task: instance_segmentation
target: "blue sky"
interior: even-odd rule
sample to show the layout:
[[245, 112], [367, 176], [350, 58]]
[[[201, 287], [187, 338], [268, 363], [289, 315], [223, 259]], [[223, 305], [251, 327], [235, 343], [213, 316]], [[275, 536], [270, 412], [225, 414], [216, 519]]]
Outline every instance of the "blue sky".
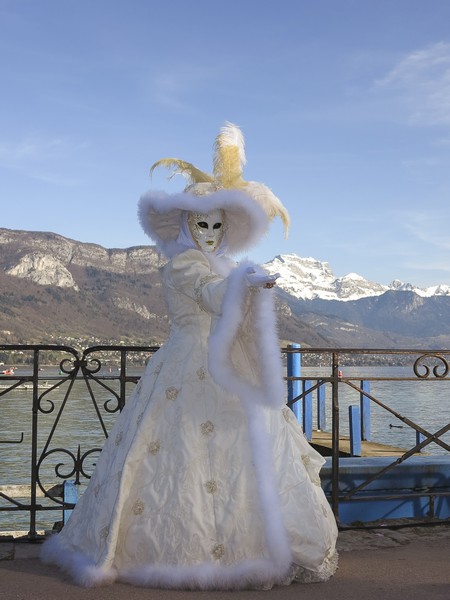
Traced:
[[227, 119], [241, 126], [246, 139], [247, 161], [244, 178], [268, 184], [291, 212], [292, 226], [289, 240], [284, 240], [280, 223], [274, 223], [268, 237], [248, 255], [261, 263], [279, 254], [294, 253], [327, 261], [337, 276], [353, 272], [385, 284], [397, 278], [423, 287], [450, 282], [450, 4], [447, 0], [281, 0], [269, 3], [258, 0], [197, 1], [109, 0], [0, 0], [0, 190], [2, 227], [38, 231], [52, 231], [77, 240], [120, 248], [151, 243], [141, 231], [136, 218], [136, 201], [148, 188], [178, 190], [184, 186], [181, 178], [169, 184], [163, 171], [149, 178], [149, 166], [160, 157], [174, 156], [188, 160], [203, 170], [211, 171], [212, 145], [219, 128]]

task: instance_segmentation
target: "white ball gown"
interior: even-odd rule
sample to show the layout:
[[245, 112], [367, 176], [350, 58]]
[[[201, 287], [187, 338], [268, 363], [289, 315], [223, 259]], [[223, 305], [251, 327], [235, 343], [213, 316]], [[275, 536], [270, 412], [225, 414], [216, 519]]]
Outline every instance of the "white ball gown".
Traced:
[[291, 410], [285, 406], [285, 390], [274, 316], [272, 291], [248, 287], [245, 273], [249, 264], [232, 265], [225, 259], [211, 258], [192, 248], [172, 258], [162, 271], [171, 325], [169, 340], [152, 358], [107, 439], [90, 482], [64, 529], [44, 543], [41, 560], [64, 568], [80, 586], [106, 585], [117, 580], [142, 586], [193, 589], [241, 589], [291, 583], [294, 578], [298, 581], [325, 581], [337, 567], [335, 519], [320, 485], [319, 472], [324, 460], [308, 443]]

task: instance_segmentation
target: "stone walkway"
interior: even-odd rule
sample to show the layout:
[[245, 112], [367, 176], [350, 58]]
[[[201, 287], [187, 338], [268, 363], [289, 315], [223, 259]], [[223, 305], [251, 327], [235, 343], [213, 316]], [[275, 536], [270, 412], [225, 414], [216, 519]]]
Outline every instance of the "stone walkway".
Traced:
[[86, 589], [75, 586], [56, 568], [40, 564], [38, 557], [40, 545], [21, 542], [0, 543], [0, 599], [5, 600], [49, 600], [59, 598], [66, 600], [198, 600], [251, 600], [262, 595], [268, 600], [443, 600], [450, 600], [450, 523], [431, 527], [408, 527], [400, 529], [391, 529], [381, 526], [377, 529], [342, 531], [339, 536], [340, 566], [335, 576], [328, 583], [307, 585], [295, 584], [285, 588], [278, 587], [268, 591], [217, 592], [192, 592], [139, 588], [117, 583], [105, 588]]
[[[373, 529], [340, 531], [338, 541], [338, 549], [340, 553], [348, 551], [367, 550], [390, 548], [408, 544], [422, 540], [432, 541], [438, 543], [440, 539], [450, 541], [450, 521], [447, 525], [425, 526], [409, 526], [396, 529], [383, 526]], [[450, 555], [449, 558], [449, 572], [450, 570]]]

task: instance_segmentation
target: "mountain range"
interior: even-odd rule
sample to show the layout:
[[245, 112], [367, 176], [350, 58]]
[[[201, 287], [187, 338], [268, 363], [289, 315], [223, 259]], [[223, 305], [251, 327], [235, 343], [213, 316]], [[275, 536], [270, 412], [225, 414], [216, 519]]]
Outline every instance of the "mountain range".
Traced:
[[[106, 249], [99, 245], [77, 242], [54, 233], [19, 231], [0, 228], [0, 343], [64, 343], [68, 344], [117, 343], [159, 344], [166, 338], [169, 327], [159, 270], [164, 263], [153, 246], [141, 246], [124, 249]], [[310, 347], [433, 348], [450, 348], [450, 286], [444, 285], [423, 289], [396, 280], [388, 286], [369, 281], [353, 273], [337, 279], [327, 263], [290, 254], [276, 257], [264, 266], [271, 273], [280, 272], [277, 289], [277, 304], [280, 343], [297, 342]]]
[[450, 285], [444, 285], [422, 288], [395, 279], [390, 285], [385, 285], [368, 280], [355, 273], [351, 273], [342, 277], [336, 277], [327, 262], [322, 262], [312, 258], [303, 258], [293, 254], [276, 256], [273, 260], [266, 264], [265, 268], [271, 273], [280, 273], [279, 285], [283, 290], [294, 298], [304, 300], [313, 300], [317, 299], [328, 300], [351, 301], [374, 296], [379, 296], [388, 291], [404, 291], [413, 292], [421, 297], [444, 296], [450, 296]]

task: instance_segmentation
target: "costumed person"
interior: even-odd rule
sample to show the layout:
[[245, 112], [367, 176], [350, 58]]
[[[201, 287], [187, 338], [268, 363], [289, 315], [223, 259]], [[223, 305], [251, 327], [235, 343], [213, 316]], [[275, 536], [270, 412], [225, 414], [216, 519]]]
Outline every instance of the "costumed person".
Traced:
[[64, 529], [44, 543], [42, 559], [66, 570], [78, 584], [87, 586], [104, 585], [117, 580], [141, 586], [189, 589], [269, 589], [274, 585], [327, 580], [337, 567], [335, 519], [320, 485], [319, 472], [324, 460], [307, 442], [294, 414], [285, 404], [286, 394], [271, 290], [278, 276], [270, 276], [258, 266], [248, 262], [237, 265], [226, 255], [239, 253], [251, 246], [266, 232], [270, 219], [279, 214], [287, 229], [289, 218], [286, 209], [266, 185], [243, 181], [244, 146], [241, 130], [228, 122], [216, 138], [213, 174], [204, 173], [186, 161], [162, 158], [152, 168], [164, 166], [186, 175], [190, 181], [184, 192], [172, 195], [150, 191], [139, 202], [139, 222], [168, 260], [162, 273], [172, 330], [165, 344], [155, 353], [108, 437], [90, 482]]

